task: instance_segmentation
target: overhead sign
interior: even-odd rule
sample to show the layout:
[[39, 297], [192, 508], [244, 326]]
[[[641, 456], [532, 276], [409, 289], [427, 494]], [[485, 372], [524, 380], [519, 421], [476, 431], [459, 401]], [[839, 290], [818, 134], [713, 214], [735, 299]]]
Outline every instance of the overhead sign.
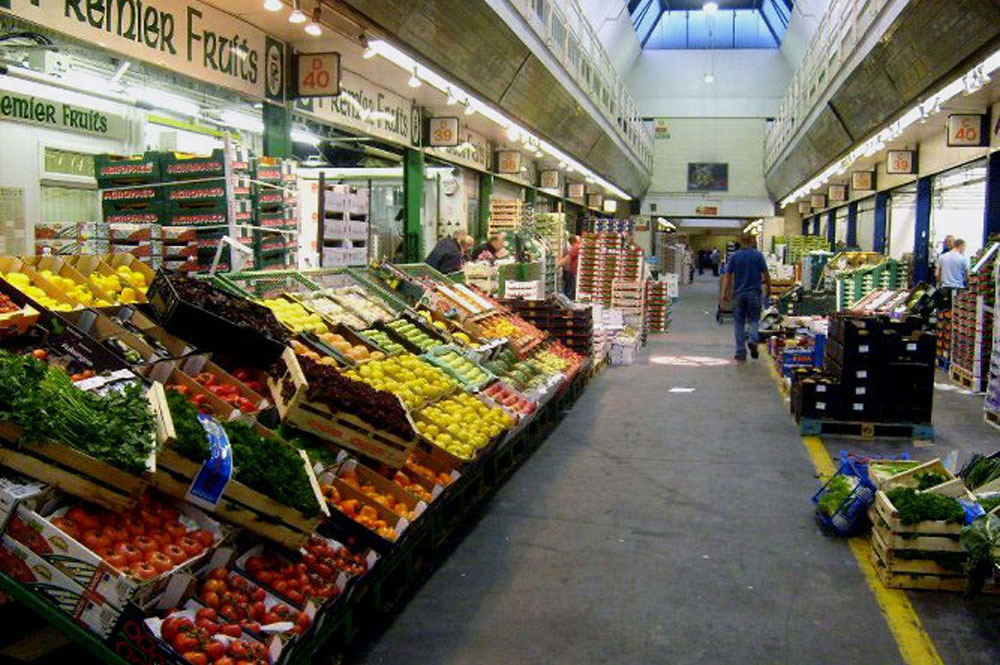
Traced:
[[8, 120], [115, 139], [125, 139], [127, 131], [127, 124], [124, 118], [120, 116], [24, 94], [0, 90], [0, 119]]
[[819, 194], [815, 194], [811, 196], [810, 201], [811, 207], [818, 209], [826, 207], [826, 196]]
[[915, 174], [917, 171], [917, 166], [916, 155], [914, 151], [904, 150], [891, 150], [887, 152], [886, 172], [889, 174]]
[[587, 203], [588, 207], [595, 208], [601, 208], [603, 200], [602, 194], [596, 193], [592, 194], [587, 194]]
[[719, 206], [696, 206], [695, 211], [695, 215], [706, 216], [717, 216], [719, 213]]
[[667, 118], [655, 118], [654, 120], [653, 133], [654, 139], [670, 139], [671, 136]]
[[196, 0], [0, 0], [0, 14], [8, 13], [67, 35], [211, 84], [238, 91], [252, 97], [284, 100], [285, 45], [252, 25]]
[[953, 114], [948, 116], [947, 129], [947, 146], [952, 147], [983, 147], [988, 145], [988, 125], [987, 116], [983, 114]]
[[609, 213], [613, 213], [617, 212], [617, 208], [618, 202], [613, 199], [603, 200], [603, 211]]
[[573, 199], [583, 199], [585, 195], [585, 185], [582, 183], [570, 183], [568, 186], [568, 190], [567, 197]]
[[841, 202], [847, 200], [847, 189], [846, 185], [830, 185], [828, 188], [828, 197], [831, 202]]
[[491, 171], [493, 167], [493, 146], [486, 137], [459, 123], [459, 143], [453, 147], [426, 147], [425, 151], [452, 162], [483, 171]]
[[515, 174], [520, 175], [522, 166], [522, 155], [519, 151], [507, 150], [503, 150], [498, 153], [498, 173], [505, 174]]
[[855, 191], [873, 191], [875, 188], [875, 175], [873, 171], [858, 171], [851, 174], [851, 189]]
[[800, 201], [798, 204], [798, 209], [799, 213], [807, 213], [811, 212], [812, 208], [810, 201]]
[[297, 54], [295, 58], [295, 67], [297, 88], [295, 92], [295, 97], [335, 97], [339, 95], [341, 79], [340, 70], [340, 54], [335, 52], [325, 53]]
[[546, 170], [540, 172], [540, 187], [544, 189], [558, 189], [560, 181], [560, 172], [557, 170]]
[[297, 100], [294, 107], [295, 111], [307, 114], [322, 122], [359, 131], [390, 142], [407, 146], [418, 146], [420, 142], [421, 117], [419, 108], [411, 101], [373, 83], [355, 73], [345, 69], [341, 73], [341, 94], [337, 97], [321, 97]]
[[432, 147], [455, 147], [459, 145], [459, 119], [456, 117], [435, 117], [429, 119], [428, 131], [426, 144]]

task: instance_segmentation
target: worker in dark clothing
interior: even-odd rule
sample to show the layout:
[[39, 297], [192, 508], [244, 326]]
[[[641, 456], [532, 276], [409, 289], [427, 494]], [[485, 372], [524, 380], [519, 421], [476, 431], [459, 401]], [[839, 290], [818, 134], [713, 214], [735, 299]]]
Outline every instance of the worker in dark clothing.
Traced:
[[425, 260], [426, 264], [445, 274], [456, 272], [462, 269], [464, 254], [473, 243], [472, 237], [464, 231], [457, 231], [451, 236], [447, 236], [439, 240]]
[[[748, 348], [753, 358], [758, 358], [759, 322], [762, 305], [762, 285], [766, 290], [766, 296], [770, 296], [771, 286], [769, 272], [764, 255], [756, 248], [753, 236], [745, 236], [741, 241], [742, 248], [731, 255], [724, 274], [722, 291], [725, 299], [731, 301], [734, 315], [735, 358], [737, 362], [745, 362]], [[747, 325], [751, 331], [747, 340]]]
[[505, 234], [501, 232], [495, 232], [490, 235], [488, 240], [475, 247], [472, 251], [471, 255], [472, 261], [486, 261], [493, 263], [498, 259], [507, 257]]

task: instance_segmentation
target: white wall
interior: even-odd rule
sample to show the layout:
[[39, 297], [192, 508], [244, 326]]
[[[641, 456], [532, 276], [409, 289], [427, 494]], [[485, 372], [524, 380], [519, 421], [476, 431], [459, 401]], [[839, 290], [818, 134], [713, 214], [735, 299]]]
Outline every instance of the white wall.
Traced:
[[[628, 86], [643, 116], [676, 118], [685, 117], [711, 118], [728, 117], [772, 117], [776, 115], [793, 73], [778, 49], [748, 49], [741, 50], [645, 50], [636, 60], [626, 80]], [[705, 84], [704, 75], [714, 70], [715, 82]]]
[[796, 0], [787, 31], [780, 47], [780, 51], [793, 71], [798, 68], [811, 42], [820, 21], [825, 12], [830, 0]]
[[632, 24], [625, 0], [578, 0], [591, 25], [597, 33], [611, 61], [623, 79], [630, 70], [635, 60], [641, 54], [641, 46]]

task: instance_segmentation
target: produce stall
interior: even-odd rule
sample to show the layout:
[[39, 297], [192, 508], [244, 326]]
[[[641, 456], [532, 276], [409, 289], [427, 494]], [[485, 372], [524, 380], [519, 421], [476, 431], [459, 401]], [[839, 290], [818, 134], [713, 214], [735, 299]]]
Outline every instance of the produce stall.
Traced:
[[[65, 266], [86, 264], [91, 280], [52, 263], [36, 269], [22, 259], [0, 259], [4, 313], [0, 314], [0, 399], [6, 419], [0, 425], [0, 588], [95, 654], [103, 663], [207, 662], [304, 663], [319, 650], [344, 650], [383, 614], [391, 611], [438, 562], [453, 534], [534, 449], [592, 375], [592, 361], [491, 298], [424, 268], [386, 264], [371, 269], [230, 273], [209, 278], [112, 264], [109, 257], [71, 257]], [[122, 298], [124, 280], [134, 292]]]

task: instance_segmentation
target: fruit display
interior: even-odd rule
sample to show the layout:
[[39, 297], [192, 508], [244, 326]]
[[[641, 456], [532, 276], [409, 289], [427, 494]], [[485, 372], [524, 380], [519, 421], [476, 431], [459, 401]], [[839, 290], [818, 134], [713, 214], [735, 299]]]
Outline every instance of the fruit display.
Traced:
[[473, 459], [477, 451], [487, 446], [493, 438], [514, 425], [513, 418], [501, 409], [489, 406], [482, 401], [465, 393], [459, 393], [453, 397], [442, 400], [419, 411], [416, 415], [417, 430], [427, 439], [460, 459], [467, 461]]
[[368, 323], [353, 312], [329, 296], [325, 291], [306, 294], [298, 294], [298, 298], [310, 309], [322, 315], [335, 324], [340, 323], [357, 330], [367, 327]]
[[346, 497], [339, 488], [331, 483], [321, 485], [321, 492], [329, 504], [351, 519], [374, 532], [381, 537], [389, 541], [395, 541], [398, 535], [394, 526], [390, 526], [389, 522], [373, 505], [364, 505], [360, 499]]
[[145, 301], [145, 294], [148, 287], [143, 273], [131, 270], [126, 266], [120, 266], [112, 274], [102, 275], [95, 272], [88, 277], [88, 281], [101, 290], [114, 296], [121, 304], [128, 304]]
[[259, 303], [272, 311], [277, 319], [295, 333], [310, 332], [318, 334], [326, 333], [330, 330], [319, 315], [308, 311], [299, 303], [279, 298], [260, 300]]
[[391, 355], [399, 354], [405, 352], [404, 347], [397, 342], [391, 339], [387, 333], [379, 329], [371, 328], [373, 329], [364, 330], [363, 334], [367, 337], [374, 343], [384, 349]]
[[495, 378], [475, 363], [453, 349], [449, 348], [436, 352], [427, 354], [427, 358], [433, 363], [445, 367], [446, 371], [456, 378], [465, 386], [474, 390], [478, 390], [487, 382]]
[[239, 623], [230, 623], [213, 608], [192, 609], [174, 612], [165, 618], [154, 635], [167, 644], [187, 663], [194, 665], [207, 665], [211, 663], [222, 665], [269, 665], [270, 661], [267, 647], [261, 642], [248, 638]]
[[[271, 596], [262, 588], [255, 585], [247, 578], [234, 571], [223, 568], [212, 569], [200, 582], [196, 590], [196, 599], [206, 607], [216, 611], [219, 618], [238, 625], [251, 635], [264, 635], [267, 626], [266, 634], [279, 633], [302, 634], [311, 624], [311, 618], [306, 612], [295, 609]], [[290, 624], [288, 628], [279, 627]]]
[[0, 314], [5, 314], [20, 311], [21, 307], [16, 304], [5, 294], [0, 293]]
[[338, 477], [341, 482], [355, 489], [372, 501], [401, 517], [411, 522], [417, 518], [417, 512], [405, 502], [399, 500], [387, 492], [380, 492], [375, 485], [360, 478], [356, 470], [341, 470]]
[[496, 403], [507, 408], [521, 416], [527, 416], [534, 412], [537, 407], [535, 403], [524, 398], [511, 388], [503, 383], [498, 381], [492, 384], [486, 388], [483, 394], [491, 399]]
[[424, 486], [410, 478], [407, 474], [402, 471], [397, 471], [392, 478], [392, 482], [426, 503], [430, 503], [434, 500], [434, 496]]
[[390, 322], [385, 325], [391, 329], [424, 352], [432, 350], [441, 344], [438, 340], [432, 337], [422, 330], [415, 324], [405, 319], [401, 318]]
[[567, 371], [572, 365], [570, 361], [562, 357], [547, 349], [541, 349], [531, 357], [532, 362], [547, 374], [553, 374]]
[[357, 368], [345, 372], [346, 376], [357, 381], [363, 381], [378, 390], [386, 390], [398, 396], [408, 408], [415, 409], [428, 402], [436, 400], [456, 389], [455, 382], [441, 370], [411, 354], [402, 355], [364, 363]]
[[62, 276], [47, 269], [38, 271], [39, 276], [64, 294], [66, 299], [86, 307], [109, 307], [112, 303], [96, 297], [90, 288], [85, 284], [76, 282], [71, 278]]
[[335, 289], [332, 294], [336, 300], [343, 304], [370, 323], [378, 321], [387, 321], [393, 318], [394, 314], [359, 287], [355, 286], [348, 286]]
[[22, 293], [30, 298], [46, 309], [53, 311], [70, 311], [74, 309], [75, 305], [51, 297], [40, 287], [32, 282], [31, 278], [26, 273], [12, 271], [2, 276], [6, 281]]
[[511, 385], [517, 390], [527, 392], [544, 384], [547, 379], [547, 375], [533, 363], [527, 360], [523, 361], [519, 360], [512, 350], [508, 348], [501, 351], [493, 360], [484, 362], [484, 366], [495, 375]]
[[517, 317], [510, 317], [498, 315], [487, 319], [482, 325], [480, 336], [492, 339], [507, 339], [520, 346], [527, 344], [539, 336], [538, 330]]
[[258, 406], [251, 400], [241, 395], [240, 390], [235, 384], [222, 382], [219, 381], [215, 374], [208, 372], [200, 372], [193, 379], [207, 390], [218, 397], [223, 401], [238, 409], [244, 413], [254, 413], [258, 410]]
[[454, 478], [449, 474], [442, 472], [436, 472], [432, 469], [416, 460], [411, 456], [405, 464], [405, 468], [412, 473], [424, 478], [424, 479], [443, 487], [447, 487], [453, 482]]
[[319, 339], [343, 355], [357, 362], [362, 362], [370, 359], [377, 360], [385, 357], [384, 353], [377, 351], [371, 351], [365, 346], [361, 344], [353, 344], [342, 335], [332, 332], [326, 332], [318, 335]]

